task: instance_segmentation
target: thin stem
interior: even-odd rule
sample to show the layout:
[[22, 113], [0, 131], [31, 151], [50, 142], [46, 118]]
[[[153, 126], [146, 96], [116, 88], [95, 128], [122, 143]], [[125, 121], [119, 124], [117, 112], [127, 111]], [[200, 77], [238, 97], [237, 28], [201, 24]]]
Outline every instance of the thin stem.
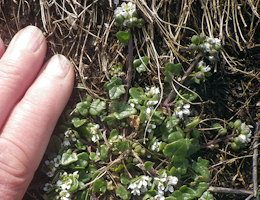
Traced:
[[260, 123], [257, 123], [254, 136], [253, 149], [253, 167], [252, 165], [253, 169], [252, 168], [253, 172], [253, 191], [254, 197], [257, 199], [255, 200], [259, 200], [258, 187], [258, 179], [257, 175], [258, 171], [258, 141], [259, 133]]
[[127, 101], [130, 87], [131, 87], [131, 84], [133, 76], [134, 69], [133, 68], [133, 41], [132, 32], [129, 40], [128, 43], [128, 55], [127, 68], [126, 85], [126, 92], [124, 98], [125, 101]]
[[[198, 53], [196, 57], [195, 56], [194, 60], [190, 65], [190, 66], [184, 74], [180, 82], [182, 84], [187, 78], [191, 73], [196, 65], [203, 55], [203, 53], [199, 52], [201, 53]], [[180, 86], [178, 85], [177, 84], [174, 90], [173, 88], [171, 91], [168, 96], [165, 100], [163, 104], [164, 107], [168, 107], [169, 103], [173, 98], [175, 94], [176, 94], [175, 89], [177, 90], [178, 90]]]

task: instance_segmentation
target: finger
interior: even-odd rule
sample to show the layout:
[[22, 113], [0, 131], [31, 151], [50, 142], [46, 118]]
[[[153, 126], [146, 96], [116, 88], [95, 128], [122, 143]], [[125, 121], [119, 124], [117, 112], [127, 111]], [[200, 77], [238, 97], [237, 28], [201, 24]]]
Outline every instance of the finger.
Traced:
[[0, 58], [1, 58], [5, 50], [5, 46], [4, 43], [0, 37]]
[[[11, 174], [7, 180], [11, 186], [13, 185], [17, 185], [17, 180], [22, 185], [27, 187], [33, 175], [39, 164], [46, 149], [49, 139], [57, 121], [69, 98], [73, 87], [74, 78], [74, 74], [72, 66], [64, 56], [56, 55], [48, 62], [46, 67], [30, 88], [28, 90], [25, 95], [16, 106], [3, 129], [3, 132], [0, 138], [0, 156], [2, 152], [2, 157], [0, 160], [0, 171], [2, 167]], [[1, 181], [6, 177], [2, 177], [0, 172], [0, 190], [1, 192]]]
[[29, 26], [24, 29], [18, 32], [12, 40], [9, 46], [3, 55], [0, 61], [0, 89], [1, 93], [0, 104], [0, 130], [8, 116], [14, 106], [21, 98], [25, 92], [32, 83], [37, 75], [39, 71], [46, 53], [46, 42], [44, 37], [41, 31], [37, 28], [33, 26]]

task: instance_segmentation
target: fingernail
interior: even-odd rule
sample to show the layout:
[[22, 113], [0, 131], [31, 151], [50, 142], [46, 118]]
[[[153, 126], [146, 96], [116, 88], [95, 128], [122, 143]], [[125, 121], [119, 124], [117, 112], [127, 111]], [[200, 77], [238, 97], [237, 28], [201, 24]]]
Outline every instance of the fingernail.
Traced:
[[27, 27], [19, 31], [15, 36], [10, 45], [11, 46], [17, 49], [27, 49], [34, 52], [38, 50], [36, 49], [39, 49], [44, 39], [44, 37], [41, 31], [41, 30], [34, 26], [27, 26]]
[[53, 56], [48, 63], [46, 69], [45, 69], [47, 73], [53, 76], [60, 77], [62, 78], [66, 76], [69, 71], [69, 70], [72, 65], [68, 59], [64, 56], [59, 54], [57, 54]]

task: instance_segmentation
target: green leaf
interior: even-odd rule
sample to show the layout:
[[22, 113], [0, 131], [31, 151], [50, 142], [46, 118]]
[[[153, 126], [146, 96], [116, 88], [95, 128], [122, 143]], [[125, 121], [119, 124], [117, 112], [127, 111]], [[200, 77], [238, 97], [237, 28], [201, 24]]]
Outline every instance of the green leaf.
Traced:
[[146, 161], [144, 164], [144, 168], [148, 171], [152, 170], [151, 169], [155, 164], [155, 163], [150, 161]]
[[118, 127], [119, 123], [118, 125], [118, 121], [116, 117], [112, 114], [111, 114], [107, 116], [106, 116], [103, 118], [105, 123], [110, 127]]
[[129, 149], [130, 149], [131, 146], [129, 141], [127, 140], [119, 140], [115, 145], [115, 146], [120, 152], [124, 152]]
[[97, 192], [104, 193], [106, 192], [106, 182], [103, 178], [99, 178], [101, 179], [98, 179], [94, 182], [93, 187], [93, 192]]
[[184, 138], [183, 132], [179, 131], [174, 131], [176, 132], [172, 132], [168, 137], [168, 142], [170, 142], [170, 143], [178, 140]]
[[200, 44], [201, 43], [201, 39], [199, 35], [193, 35], [191, 39], [191, 42], [196, 45]]
[[214, 196], [209, 192], [207, 191], [203, 193], [203, 195], [198, 199], [201, 200], [214, 200]]
[[139, 74], [140, 73], [146, 71], [149, 60], [150, 59], [146, 56], [143, 57], [139, 58], [141, 59], [135, 59], [133, 63], [133, 65]]
[[192, 169], [195, 171], [196, 175], [194, 176], [193, 177], [195, 181], [201, 181], [206, 182], [210, 180], [210, 173], [208, 168], [209, 162], [208, 160], [202, 159], [200, 156], [197, 161], [198, 162], [194, 162], [192, 166]]
[[100, 148], [100, 159], [105, 162], [106, 160], [107, 162], [108, 156], [108, 147], [105, 145], [101, 145]]
[[105, 89], [109, 90], [116, 86], [117, 86], [122, 84], [122, 79], [117, 77], [112, 77], [111, 80], [106, 83], [104, 87], [105, 87]]
[[186, 159], [185, 159], [181, 162], [175, 162], [173, 167], [170, 170], [171, 175], [177, 176], [180, 175], [184, 175], [188, 172], [187, 171], [189, 165], [189, 161]]
[[72, 183], [71, 181], [71, 186], [68, 191], [72, 193], [78, 190], [79, 186], [79, 183], [77, 179], [74, 175], [69, 175], [69, 177], [67, 178], [71, 179]]
[[127, 45], [129, 40], [131, 36], [131, 32], [129, 31], [120, 31], [116, 33], [116, 36], [119, 41], [125, 46]]
[[109, 169], [113, 172], [118, 173], [124, 170], [124, 166], [122, 164], [118, 164], [113, 166]]
[[124, 174], [125, 173], [121, 173], [120, 176], [120, 182], [125, 185], [129, 184], [131, 181], [131, 180], [127, 178]]
[[87, 174], [85, 170], [80, 170], [79, 172], [79, 176], [78, 180], [81, 182], [85, 183], [89, 181], [90, 179], [91, 181], [91, 178], [88, 173]]
[[137, 113], [137, 110], [125, 102], [119, 101], [113, 101], [111, 104], [111, 112], [115, 112], [113, 113], [115, 117], [119, 120], [121, 120]]
[[101, 158], [94, 152], [90, 152], [89, 158], [91, 158], [89, 159], [93, 161], [97, 161]]
[[78, 150], [86, 150], [86, 145], [85, 145], [79, 140], [77, 140], [75, 145]]
[[72, 119], [73, 126], [76, 128], [77, 128], [83, 125], [87, 120], [85, 119], [81, 119], [76, 117]]
[[126, 200], [130, 199], [130, 192], [128, 191], [127, 190], [123, 185], [118, 184], [117, 188], [116, 189], [116, 196], [120, 197], [121, 199]]
[[190, 141], [191, 143], [188, 151], [187, 156], [191, 156], [192, 155], [198, 151], [200, 150], [201, 146], [199, 143], [199, 140], [194, 138], [190, 139]]
[[138, 99], [143, 99], [145, 96], [144, 90], [140, 87], [137, 88], [133, 87], [131, 89], [130, 87], [129, 93], [132, 98], [136, 99], [140, 100]]
[[86, 152], [82, 152], [82, 153], [77, 154], [78, 159], [76, 163], [76, 167], [74, 168], [79, 169], [85, 169], [85, 168], [88, 164], [89, 157], [87, 153]]
[[86, 117], [89, 111], [90, 105], [91, 103], [88, 101], [83, 101], [85, 102], [81, 102], [76, 105], [76, 108], [79, 113], [83, 116]]
[[191, 129], [193, 129], [197, 127], [201, 120], [199, 117], [194, 117], [191, 122], [186, 125], [186, 128]]
[[75, 162], [78, 160], [78, 157], [76, 153], [72, 153], [72, 152], [68, 150], [68, 151], [62, 154], [61, 163], [61, 165], [65, 166]]
[[177, 76], [179, 76], [181, 72], [182, 65], [181, 63], [175, 64], [171, 63], [167, 63], [165, 66], [165, 70], [168, 74], [169, 72]]
[[166, 145], [163, 151], [164, 155], [172, 159], [172, 161], [176, 162], [180, 162], [184, 160], [188, 151], [188, 150], [190, 146], [190, 140], [188, 139], [180, 139], [176, 141]]
[[97, 99], [93, 101], [90, 106], [90, 110], [89, 111], [91, 115], [95, 116], [101, 114], [102, 111], [106, 109], [106, 104], [105, 102], [100, 100], [101, 99]]
[[180, 189], [173, 192], [172, 195], [174, 197], [179, 200], [193, 200], [201, 196], [203, 193], [208, 187], [208, 186], [205, 182], [201, 182], [193, 187], [189, 187], [185, 185], [183, 185]]
[[118, 85], [120, 86], [115, 86], [110, 89], [109, 92], [109, 96], [111, 100], [113, 100], [117, 99], [123, 94], [125, 94], [126, 90], [125, 91], [124, 85]]

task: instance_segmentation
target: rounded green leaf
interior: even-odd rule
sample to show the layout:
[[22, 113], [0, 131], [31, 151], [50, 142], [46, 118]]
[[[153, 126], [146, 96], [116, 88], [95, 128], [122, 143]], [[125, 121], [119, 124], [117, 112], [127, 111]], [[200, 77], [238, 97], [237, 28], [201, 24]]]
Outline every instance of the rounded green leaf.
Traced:
[[117, 32], [116, 36], [119, 41], [125, 46], [127, 45], [129, 40], [131, 36], [131, 32], [129, 31], [121, 31]]
[[63, 153], [62, 156], [61, 161], [61, 165], [65, 166], [75, 162], [78, 160], [78, 157], [76, 153], [72, 153], [67, 151], [68, 152]]
[[90, 106], [90, 110], [89, 111], [91, 115], [95, 116], [101, 114], [102, 111], [106, 109], [106, 104], [105, 102], [100, 100], [101, 99], [97, 99], [93, 101]]
[[72, 122], [75, 128], [77, 128], [83, 125], [87, 120], [85, 119], [81, 119], [76, 117], [72, 119]]
[[86, 101], [85, 102], [81, 102], [76, 105], [76, 108], [79, 113], [83, 116], [87, 116], [87, 115], [89, 111], [90, 106], [90, 102]]
[[130, 192], [128, 191], [127, 190], [124, 186], [119, 184], [116, 189], [116, 196], [120, 197], [121, 199], [126, 200], [130, 199]]
[[165, 66], [165, 70], [168, 74], [169, 72], [177, 76], [179, 76], [181, 72], [182, 63], [181, 65], [181, 63], [175, 64], [171, 63], [167, 63]]
[[125, 91], [124, 85], [118, 85], [120, 86], [115, 86], [110, 89], [109, 92], [109, 96], [111, 100], [113, 100], [117, 99], [123, 94], [125, 94], [126, 90]]
[[176, 141], [166, 145], [163, 151], [164, 155], [167, 157], [172, 159], [172, 161], [179, 162], [183, 161], [185, 158], [190, 146], [190, 142], [191, 143], [189, 139], [180, 139]]

